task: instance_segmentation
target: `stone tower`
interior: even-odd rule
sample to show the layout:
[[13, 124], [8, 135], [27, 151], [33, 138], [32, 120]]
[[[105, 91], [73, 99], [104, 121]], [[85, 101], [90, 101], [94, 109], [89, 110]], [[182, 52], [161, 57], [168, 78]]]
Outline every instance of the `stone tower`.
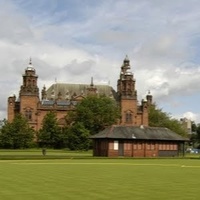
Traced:
[[93, 81], [93, 77], [91, 77], [91, 82], [90, 87], [87, 88], [87, 95], [93, 95], [93, 96], [97, 95], [97, 89], [94, 85]]
[[152, 101], [152, 97], [148, 96], [148, 102], [146, 100], [142, 100], [141, 105], [138, 105], [137, 94], [137, 90], [135, 89], [135, 85], [136, 81], [132, 72], [131, 73], [130, 61], [128, 57], [129, 56], [126, 56], [121, 67], [120, 77], [118, 80], [117, 87], [117, 91], [119, 99], [121, 112], [121, 117], [120, 124], [125, 125], [132, 125], [139, 126], [141, 125], [148, 126], [148, 104]]
[[14, 95], [9, 97], [8, 96], [7, 108], [8, 106], [7, 112], [7, 116], [8, 122], [12, 122], [16, 113], [16, 106], [17, 108], [16, 103], [16, 96]]
[[23, 74], [23, 83], [21, 86], [19, 94], [20, 106], [20, 113], [24, 115], [27, 119], [28, 120], [30, 125], [34, 128], [36, 128], [37, 122], [37, 115], [36, 117], [37, 109], [37, 105], [39, 101], [39, 89], [37, 85], [37, 81], [38, 77], [34, 68], [32, 65], [31, 59], [28, 66], [25, 70], [25, 74]]

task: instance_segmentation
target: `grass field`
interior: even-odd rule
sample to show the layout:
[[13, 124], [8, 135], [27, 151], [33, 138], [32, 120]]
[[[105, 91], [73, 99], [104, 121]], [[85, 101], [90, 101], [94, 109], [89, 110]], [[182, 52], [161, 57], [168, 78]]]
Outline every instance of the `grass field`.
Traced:
[[2, 150], [1, 148], [0, 153], [0, 160], [5, 159], [9, 160], [10, 159], [49, 159], [58, 159], [71, 158], [75, 157], [76, 158], [92, 158], [92, 151], [81, 151], [83, 152], [73, 151], [61, 150], [47, 149], [46, 152], [46, 156], [43, 156], [42, 153], [42, 149], [37, 149], [19, 150]]
[[200, 199], [200, 159], [90, 159], [74, 159], [60, 159], [30, 160], [0, 160], [0, 200], [41, 200], [46, 199], [51, 200], [56, 199], [60, 200], [65, 199], [80, 200], [109, 200], [113, 199], [118, 200], [132, 199], [137, 200], [178, 200], [195, 200]]

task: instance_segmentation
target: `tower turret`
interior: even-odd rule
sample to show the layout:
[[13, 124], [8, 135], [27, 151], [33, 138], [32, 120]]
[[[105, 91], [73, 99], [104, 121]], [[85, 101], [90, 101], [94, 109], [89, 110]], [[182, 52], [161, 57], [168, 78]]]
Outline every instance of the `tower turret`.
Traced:
[[150, 92], [150, 90], [149, 90], [147, 95], [146, 96], [148, 106], [152, 105], [153, 97]]
[[7, 116], [8, 122], [12, 122], [15, 116], [16, 104], [16, 96], [14, 95], [9, 97], [8, 98], [7, 106], [8, 106], [7, 112]]
[[38, 77], [36, 74], [36, 72], [33, 66], [32, 67], [32, 63], [31, 58], [28, 66], [25, 70], [25, 74], [23, 74], [23, 83], [20, 90], [20, 96], [27, 95], [32, 96], [30, 95], [37, 96], [39, 97], [39, 89], [37, 85], [37, 81]]
[[130, 61], [128, 57], [129, 56], [126, 56], [121, 67], [120, 76], [118, 80], [117, 89], [119, 100], [121, 112], [121, 119], [120, 123], [123, 125], [132, 125], [139, 126], [141, 125], [148, 126], [148, 111], [147, 106], [148, 100], [146, 101], [144, 100], [140, 103], [143, 105], [139, 106], [138, 104], [137, 95], [137, 91], [135, 88], [135, 82], [136, 82], [133, 74], [131, 70]]
[[29, 123], [29, 125], [35, 129], [38, 129], [36, 128], [37, 124], [37, 114], [36, 116], [37, 111], [37, 107], [39, 100], [39, 89], [37, 85], [37, 81], [38, 77], [30, 59], [29, 65], [28, 66], [25, 70], [25, 72], [22, 77], [23, 77], [23, 82], [21, 86], [19, 94], [20, 106], [20, 113], [24, 115], [27, 119]]
[[93, 77], [91, 77], [91, 80], [90, 87], [87, 88], [88, 95], [97, 95], [97, 89], [94, 85], [93, 81]]
[[137, 99], [137, 91], [135, 89], [135, 81], [132, 71], [131, 73], [130, 61], [128, 57], [129, 56], [126, 56], [121, 67], [120, 78], [118, 80], [117, 90], [120, 97], [123, 98], [128, 98]]
[[43, 100], [45, 100], [47, 98], [47, 94], [45, 84], [44, 86], [41, 93], [42, 99]]

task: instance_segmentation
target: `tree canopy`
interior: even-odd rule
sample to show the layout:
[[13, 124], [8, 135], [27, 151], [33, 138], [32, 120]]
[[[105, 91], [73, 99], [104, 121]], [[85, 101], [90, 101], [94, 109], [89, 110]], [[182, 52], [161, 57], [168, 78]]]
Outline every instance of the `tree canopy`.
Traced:
[[67, 120], [70, 122], [76, 122], [74, 123], [80, 122], [86, 129], [90, 131], [90, 134], [95, 134], [104, 129], [105, 127], [116, 123], [120, 116], [119, 108], [118, 107], [116, 103], [113, 99], [103, 96], [98, 97], [96, 96], [89, 96], [84, 99], [77, 105], [76, 110], [72, 112], [67, 116]]
[[154, 127], [164, 127], [168, 128], [176, 133], [180, 135], [185, 136], [187, 135], [187, 133], [181, 125], [179, 121], [178, 120], [171, 117], [170, 114], [167, 113], [162, 111], [162, 109], [157, 108], [156, 104], [149, 107], [149, 126]]
[[61, 129], [58, 124], [57, 120], [56, 115], [54, 112], [50, 112], [45, 115], [45, 116], [42, 123], [42, 127], [39, 131], [38, 138], [40, 145], [41, 146], [45, 147], [60, 148], [62, 147], [63, 139]]
[[196, 122], [192, 122], [192, 133], [190, 139], [190, 143], [191, 141], [190, 145], [194, 147], [195, 148], [196, 148], [200, 149], [200, 125], [199, 123], [197, 124], [194, 123]]
[[17, 114], [19, 115], [16, 115], [13, 121], [14, 122], [8, 123], [10, 122], [5, 121], [0, 133], [0, 144], [2, 148], [9, 148], [13, 149], [26, 148], [30, 147], [33, 141], [35, 131], [33, 129], [29, 127], [29, 125], [26, 119], [21, 114]]
[[65, 141], [66, 147], [67, 147], [71, 150], [88, 150], [90, 146], [90, 140], [89, 138], [90, 134], [89, 130], [87, 130], [81, 122], [78, 122], [69, 127], [65, 130]]

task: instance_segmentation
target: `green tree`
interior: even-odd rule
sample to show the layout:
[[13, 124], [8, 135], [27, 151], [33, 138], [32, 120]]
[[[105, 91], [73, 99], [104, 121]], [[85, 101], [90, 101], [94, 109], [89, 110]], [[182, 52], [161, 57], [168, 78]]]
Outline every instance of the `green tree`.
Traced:
[[193, 134], [196, 134], [197, 128], [199, 125], [200, 124], [196, 124], [193, 120], [191, 123], [191, 130]]
[[120, 114], [118, 106], [114, 100], [104, 96], [97, 97], [95, 96], [88, 96], [80, 102], [77, 106], [75, 111], [70, 113], [67, 117], [67, 121], [70, 122], [81, 122], [86, 129], [90, 131], [90, 134], [94, 134], [99, 132], [99, 131], [104, 129], [105, 127], [116, 123], [120, 116]]
[[181, 125], [179, 121], [178, 120], [171, 117], [170, 114], [167, 113], [162, 111], [162, 109], [157, 108], [156, 104], [149, 107], [149, 126], [154, 127], [164, 127], [168, 128], [176, 133], [180, 135], [185, 136], [187, 135], [187, 133]]
[[26, 148], [30, 147], [32, 145], [34, 136], [35, 133], [33, 129], [29, 127], [29, 125], [26, 119], [20, 114], [16, 115], [13, 121], [14, 122], [8, 123], [10, 122], [5, 121], [0, 133], [0, 143], [2, 148], [9, 148], [13, 149]]
[[192, 146], [192, 147], [200, 149], [200, 124], [196, 124], [193, 120], [192, 124], [191, 129], [192, 127], [192, 134], [190, 136], [190, 146]]
[[56, 115], [54, 112], [50, 112], [45, 115], [45, 116], [42, 123], [42, 127], [39, 131], [38, 135], [38, 139], [41, 146], [45, 147], [58, 148], [62, 148], [63, 146], [63, 135], [61, 129], [58, 125], [57, 118], [56, 119]]
[[65, 142], [67, 146], [70, 150], [88, 150], [90, 146], [90, 141], [89, 137], [90, 133], [84, 126], [81, 122], [76, 122], [78, 123], [75, 123], [71, 126], [66, 129], [66, 133], [65, 134], [66, 138]]

